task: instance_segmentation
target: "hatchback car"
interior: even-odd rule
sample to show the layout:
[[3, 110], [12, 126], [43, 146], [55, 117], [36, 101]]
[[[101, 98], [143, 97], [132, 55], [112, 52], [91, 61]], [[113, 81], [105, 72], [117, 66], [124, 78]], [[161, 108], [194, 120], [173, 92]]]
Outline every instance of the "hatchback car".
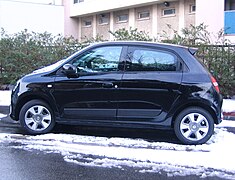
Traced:
[[11, 117], [15, 120], [19, 120], [22, 127], [30, 134], [38, 134], [50, 132], [57, 123], [63, 124], [97, 126], [135, 128], [169, 128], [174, 129], [176, 135], [181, 142], [185, 144], [202, 144], [209, 140], [213, 133], [215, 124], [221, 123], [221, 112], [222, 100], [217, 82], [211, 75], [195, 57], [196, 49], [186, 47], [167, 44], [161, 44], [145, 42], [116, 42], [104, 42], [91, 45], [75, 53], [66, 59], [44, 68], [35, 71], [25, 76], [18, 81], [12, 92], [11, 107]]

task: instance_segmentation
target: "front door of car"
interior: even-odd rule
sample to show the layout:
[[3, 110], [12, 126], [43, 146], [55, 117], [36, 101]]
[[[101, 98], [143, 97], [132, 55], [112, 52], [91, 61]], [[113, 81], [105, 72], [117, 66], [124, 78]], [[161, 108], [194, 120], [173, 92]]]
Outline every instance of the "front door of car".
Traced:
[[54, 89], [53, 95], [57, 104], [62, 121], [72, 121], [76, 123], [77, 120], [99, 120], [111, 120], [116, 118], [117, 108], [117, 98], [118, 88], [120, 84], [121, 79], [123, 75], [122, 66], [120, 66], [122, 50], [122, 46], [101, 46], [86, 51], [73, 58], [69, 63], [76, 67], [78, 72], [78, 77], [69, 78], [64, 75], [61, 68], [57, 73], [57, 77], [55, 78]]
[[178, 95], [178, 89], [179, 89], [182, 77], [182, 72], [180, 68], [180, 61], [176, 55], [172, 52], [168, 50], [149, 47], [133, 46], [128, 48], [128, 55], [126, 65], [126, 69], [122, 79], [122, 83], [120, 89], [118, 109], [117, 115], [119, 120], [143, 122], [150, 121], [158, 122], [163, 121], [171, 107], [175, 100]]

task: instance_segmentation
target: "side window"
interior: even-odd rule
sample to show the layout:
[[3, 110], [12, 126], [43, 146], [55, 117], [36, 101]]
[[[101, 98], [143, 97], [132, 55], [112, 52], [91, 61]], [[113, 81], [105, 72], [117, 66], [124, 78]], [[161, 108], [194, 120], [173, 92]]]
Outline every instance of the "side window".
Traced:
[[76, 66], [79, 72], [103, 72], [114, 71], [118, 71], [118, 67], [119, 61], [121, 55], [122, 47], [118, 46], [109, 46], [105, 47], [102, 47], [93, 49], [86, 52], [73, 60], [72, 64]]
[[129, 59], [130, 57], [131, 64], [126, 67], [128, 67], [127, 70], [132, 71], [176, 71], [177, 69], [177, 58], [171, 53], [170, 52], [153, 49], [143, 48], [130, 48], [130, 54]]

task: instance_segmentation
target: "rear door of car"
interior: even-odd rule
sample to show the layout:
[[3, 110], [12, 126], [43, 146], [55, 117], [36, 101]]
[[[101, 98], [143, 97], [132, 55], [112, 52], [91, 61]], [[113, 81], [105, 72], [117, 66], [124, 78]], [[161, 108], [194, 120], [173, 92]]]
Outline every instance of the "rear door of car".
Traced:
[[126, 63], [125, 72], [122, 79], [122, 83], [119, 90], [119, 96], [118, 111], [117, 115], [119, 121], [146, 122], [159, 122], [164, 120], [167, 114], [175, 100], [179, 94], [178, 90], [180, 86], [182, 77], [181, 63], [177, 55], [171, 50], [154, 47], [139, 46], [129, 46], [127, 55], [126, 59]]

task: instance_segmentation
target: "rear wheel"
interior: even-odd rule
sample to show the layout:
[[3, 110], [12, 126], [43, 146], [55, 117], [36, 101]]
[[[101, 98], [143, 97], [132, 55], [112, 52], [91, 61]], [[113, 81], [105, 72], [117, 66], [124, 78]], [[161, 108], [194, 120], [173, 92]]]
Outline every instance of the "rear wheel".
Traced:
[[194, 144], [194, 145], [198, 144], [202, 144], [208, 141], [212, 135], [214, 131], [214, 122], [212, 117], [208, 112], [201, 108], [196, 107], [192, 107], [184, 110], [178, 115], [175, 121], [174, 125], [174, 129], [175, 133], [179, 140], [185, 144]]
[[19, 117], [21, 126], [29, 133], [32, 134], [39, 134], [46, 133], [52, 130], [55, 124], [55, 122], [52, 110], [51, 109], [48, 104], [40, 100], [32, 100], [25, 104], [21, 109]]

